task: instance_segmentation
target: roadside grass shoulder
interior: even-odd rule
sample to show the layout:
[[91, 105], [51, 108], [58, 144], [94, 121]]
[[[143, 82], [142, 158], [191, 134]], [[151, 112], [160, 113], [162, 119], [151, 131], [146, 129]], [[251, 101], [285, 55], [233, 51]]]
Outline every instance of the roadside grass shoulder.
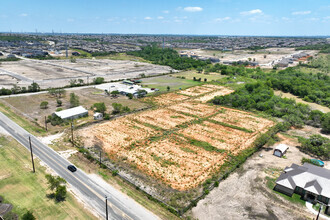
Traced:
[[18, 214], [21, 217], [28, 210], [32, 210], [37, 219], [57, 219], [61, 220], [68, 219], [97, 219], [93, 215], [86, 210], [70, 193], [68, 193], [65, 201], [58, 203], [51, 199], [46, 197], [49, 192], [47, 185], [47, 181], [45, 177], [46, 169], [39, 164], [39, 160], [35, 158], [36, 173], [31, 173], [32, 170], [30, 160], [30, 155], [28, 151], [11, 137], [0, 136], [0, 168], [0, 195], [4, 197], [5, 201], [13, 205], [13, 212]]
[[11, 109], [1, 102], [0, 103], [0, 111], [15, 122], [16, 123], [29, 132], [35, 135], [45, 135], [46, 133], [46, 131], [41, 127], [35, 123], [33, 123], [22, 117], [13, 112]]

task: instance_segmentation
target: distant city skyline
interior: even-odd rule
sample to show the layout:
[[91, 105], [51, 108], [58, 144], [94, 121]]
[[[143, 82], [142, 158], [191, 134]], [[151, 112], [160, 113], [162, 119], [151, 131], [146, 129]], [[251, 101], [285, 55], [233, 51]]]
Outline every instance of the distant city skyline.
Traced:
[[197, 0], [169, 0], [160, 2], [149, 0], [134, 1], [130, 0], [115, 1], [99, 0], [90, 1], [84, 0], [58, 0], [52, 3], [40, 0], [27, 1], [13, 0], [2, 0], [0, 11], [0, 32], [20, 32], [73, 33], [153, 34], [186, 35], [231, 35], [254, 36], [330, 36], [330, 2], [326, 0], [276, 0], [272, 1], [264, 0], [245, 1], [241, 0], [211, 0], [207, 1]]

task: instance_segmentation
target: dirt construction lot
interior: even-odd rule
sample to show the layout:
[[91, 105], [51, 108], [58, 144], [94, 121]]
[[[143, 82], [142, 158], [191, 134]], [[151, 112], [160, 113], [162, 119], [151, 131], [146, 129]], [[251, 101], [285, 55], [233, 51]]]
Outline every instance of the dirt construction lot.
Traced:
[[[172, 69], [170, 67], [132, 61], [103, 59], [102, 60], [90, 59], [78, 59], [74, 62], [67, 60], [55, 60], [39, 61], [27, 59], [13, 62], [2, 62], [0, 70], [0, 83], [3, 82], [0, 86], [10, 88], [15, 84], [22, 87], [30, 85], [32, 81], [37, 82], [41, 88], [56, 87], [64, 86], [69, 84], [70, 79], [83, 79], [85, 83], [89, 80], [89, 84], [95, 77], [103, 77], [106, 81], [133, 78], [137, 78], [141, 74], [148, 76], [156, 75], [165, 73], [169, 73]], [[11, 80], [8, 76], [13, 77]]]
[[[156, 100], [163, 100], [159, 103], [171, 103], [175, 97], [180, 103], [156, 109], [130, 115], [111, 121], [85, 128], [80, 130], [79, 134], [85, 142], [84, 146], [92, 147], [96, 145], [101, 145], [113, 160], [130, 164], [147, 174], [178, 190], [187, 190], [195, 187], [202, 183], [220, 168], [227, 158], [229, 153], [236, 154], [250, 146], [260, 133], [266, 132], [268, 128], [274, 125], [272, 121], [247, 113], [210, 105], [194, 100], [195, 96], [182, 99], [182, 95], [173, 95], [169, 93], [156, 98]], [[183, 90], [179, 93], [190, 93], [195, 90], [202, 95], [219, 91], [224, 88], [210, 85], [205, 85]], [[231, 116], [232, 121], [220, 122], [223, 115]], [[252, 120], [251, 124], [246, 123], [246, 120]]]
[[276, 193], [269, 187], [267, 187], [267, 178], [271, 178], [275, 179], [279, 176], [281, 171], [287, 166], [291, 166], [292, 163], [301, 164], [301, 157], [311, 158], [301, 152], [295, 147], [298, 143], [296, 139], [289, 138], [280, 134], [281, 142], [290, 146], [286, 155], [287, 159], [277, 157], [272, 155], [274, 147], [264, 148], [246, 161], [244, 165], [226, 179], [220, 183], [219, 187], [214, 189], [207, 197], [199, 202], [197, 207], [193, 208], [191, 214], [196, 218], [200, 220], [219, 219], [238, 219], [289, 219], [309, 219], [316, 218], [308, 212], [305, 206], [300, 203], [295, 203], [287, 200], [280, 194]]

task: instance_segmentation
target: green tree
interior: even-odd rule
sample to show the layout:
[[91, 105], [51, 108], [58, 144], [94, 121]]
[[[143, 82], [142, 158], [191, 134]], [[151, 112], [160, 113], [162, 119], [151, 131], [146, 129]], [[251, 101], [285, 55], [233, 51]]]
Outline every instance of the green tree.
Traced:
[[36, 92], [40, 91], [40, 87], [37, 83], [33, 82], [29, 87], [28, 85], [28, 91], [31, 92]]
[[102, 77], [98, 77], [96, 78], [95, 78], [93, 82], [95, 83], [93, 84], [102, 84], [104, 82], [104, 78]]
[[59, 99], [56, 100], [57, 104], [57, 108], [58, 107], [62, 106], [62, 101]]
[[93, 104], [93, 108], [94, 108], [96, 112], [100, 112], [100, 113], [104, 114], [106, 110], [106, 106], [105, 106], [104, 102], [100, 103], [95, 103]]
[[322, 127], [322, 130], [325, 132], [330, 133], [330, 113], [328, 113], [324, 115], [322, 119], [322, 125], [321, 123]]
[[59, 177], [55, 177], [51, 175], [48, 174], [45, 176], [48, 182], [49, 188], [49, 189], [53, 191], [54, 192], [50, 195], [55, 198], [56, 201], [61, 202], [59, 201], [64, 201], [66, 196], [67, 191], [66, 188], [66, 184], [65, 186], [66, 181], [62, 178], [58, 176]]
[[48, 102], [47, 101], [43, 101], [42, 103], [41, 101], [40, 108], [43, 109], [47, 109], [48, 107]]
[[167, 86], [167, 91], [170, 91], [170, 86]]
[[31, 211], [27, 211], [22, 217], [22, 220], [35, 220], [36, 219]]
[[112, 103], [112, 105], [113, 109], [112, 114], [118, 114], [122, 111], [122, 107], [123, 107], [121, 104], [117, 103]]
[[113, 91], [110, 93], [113, 98], [118, 97], [119, 93], [120, 95], [119, 91], [115, 90], [116, 91]]
[[71, 107], [75, 107], [79, 106], [79, 98], [76, 94], [75, 96], [75, 93], [71, 93], [70, 96], [70, 107], [73, 108]]
[[133, 94], [132, 93], [128, 93], [127, 96], [129, 99], [133, 99]]
[[56, 189], [55, 193], [55, 197], [56, 201], [61, 202], [59, 201], [64, 201], [66, 197], [67, 192], [66, 187], [65, 185], [59, 185]]

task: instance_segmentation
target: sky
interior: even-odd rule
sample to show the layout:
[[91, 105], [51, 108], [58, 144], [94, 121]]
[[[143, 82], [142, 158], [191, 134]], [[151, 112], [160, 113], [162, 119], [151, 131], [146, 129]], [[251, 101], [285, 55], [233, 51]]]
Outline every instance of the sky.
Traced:
[[158, 34], [201, 35], [244, 35], [267, 36], [330, 36], [330, 0], [114, 0], [57, 0], [53, 1], [47, 0], [0, 0], [0, 32], [31, 32], [80, 33], [108, 33], [131, 34]]

